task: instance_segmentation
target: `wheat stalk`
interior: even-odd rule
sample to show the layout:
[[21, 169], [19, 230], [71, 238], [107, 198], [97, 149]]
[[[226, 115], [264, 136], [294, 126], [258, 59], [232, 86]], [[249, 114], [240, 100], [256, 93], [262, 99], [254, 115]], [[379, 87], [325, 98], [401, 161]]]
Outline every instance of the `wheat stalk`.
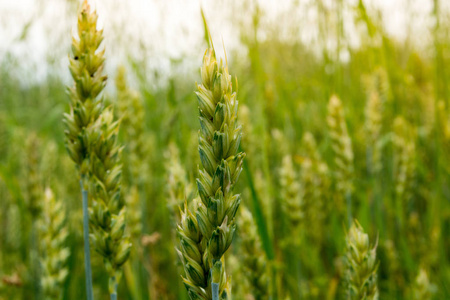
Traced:
[[379, 294], [377, 284], [377, 272], [379, 264], [376, 259], [376, 245], [370, 249], [368, 236], [364, 231], [361, 225], [355, 220], [348, 233], [346, 239], [347, 251], [346, 255], [347, 261], [347, 281], [349, 289], [348, 299], [356, 299], [360, 300], [364, 299], [369, 300], [373, 300], [378, 299]]
[[[351, 209], [351, 197], [353, 186], [353, 182], [352, 184], [354, 170], [353, 161], [354, 158], [351, 139], [348, 133], [347, 127], [344, 114], [344, 110], [341, 102], [338, 97], [334, 95], [331, 98], [328, 105], [328, 111], [327, 122], [329, 129], [329, 134], [331, 139], [332, 147], [334, 154], [335, 169], [336, 181], [337, 181], [336, 186], [339, 196], [338, 200], [346, 199], [348, 219], [349, 223], [351, 223], [352, 216]], [[338, 209], [343, 204], [338, 203]]]
[[209, 299], [218, 300], [227, 298], [230, 283], [226, 276], [223, 255], [231, 244], [236, 229], [235, 216], [241, 200], [239, 195], [233, 194], [233, 188], [240, 174], [245, 154], [238, 151], [241, 138], [241, 128], [237, 123], [237, 114], [238, 104], [226, 63], [216, 61], [214, 49], [208, 49], [204, 56], [201, 70], [202, 84], [197, 85], [197, 94], [199, 109], [201, 130], [199, 132], [199, 153], [203, 168], [199, 172], [197, 183], [199, 194], [201, 200], [195, 208], [195, 216], [185, 207], [178, 229], [180, 240], [180, 248], [179, 253], [185, 272], [183, 280], [191, 299]]
[[69, 233], [66, 224], [66, 215], [61, 201], [56, 200], [51, 188], [47, 188], [44, 195], [42, 219], [40, 221], [40, 243], [42, 256], [41, 260], [42, 270], [41, 284], [43, 289], [43, 293], [46, 299], [62, 299], [62, 287], [68, 275], [67, 260], [70, 255], [70, 250], [65, 245]]

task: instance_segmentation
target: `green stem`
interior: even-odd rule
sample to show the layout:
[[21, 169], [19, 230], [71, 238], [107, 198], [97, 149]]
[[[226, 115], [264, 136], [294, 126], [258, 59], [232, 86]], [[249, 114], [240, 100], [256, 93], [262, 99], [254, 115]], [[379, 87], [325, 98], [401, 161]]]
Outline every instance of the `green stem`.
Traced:
[[114, 276], [110, 278], [110, 299], [113, 300], [117, 300], [117, 282], [115, 276]]
[[87, 296], [87, 300], [93, 300], [92, 272], [91, 267], [90, 251], [89, 236], [89, 226], [88, 203], [88, 192], [84, 189], [83, 180], [83, 176], [80, 182], [82, 192], [82, 196], [83, 218], [83, 229], [84, 243], [85, 265], [86, 289]]
[[212, 300], [219, 300], [219, 283], [214, 283], [213, 281], [212, 286]]

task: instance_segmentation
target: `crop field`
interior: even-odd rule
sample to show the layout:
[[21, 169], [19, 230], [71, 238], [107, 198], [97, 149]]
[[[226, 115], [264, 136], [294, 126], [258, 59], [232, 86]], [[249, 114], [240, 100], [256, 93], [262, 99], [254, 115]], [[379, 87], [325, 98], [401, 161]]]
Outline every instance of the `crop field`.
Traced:
[[[147, 2], [161, 8], [156, 23], [162, 22], [152, 34], [146, 34], [131, 14], [123, 21], [116, 15], [108, 16], [107, 1], [67, 1], [63, 12], [69, 23], [49, 31], [59, 46], [55, 47], [35, 30], [41, 20], [31, 18], [10, 32], [18, 33], [0, 48], [0, 300], [33, 299], [229, 300], [366, 299], [450, 300], [450, 5], [444, 0], [379, 1], [382, 3], [400, 3], [402, 22], [394, 21], [392, 13], [368, 0], [270, 1], [204, 1], [191, 6], [179, 0]], [[177, 10], [184, 24], [196, 24], [197, 31], [167, 24], [163, 16]], [[37, 47], [19, 48], [22, 43], [39, 40], [46, 50], [45, 59]], [[154, 35], [168, 29], [177, 39], [162, 39]], [[38, 16], [49, 7], [50, 0], [39, 0]], [[11, 21], [6, 10], [0, 12], [0, 27]], [[7, 29], [0, 30], [6, 42]]]

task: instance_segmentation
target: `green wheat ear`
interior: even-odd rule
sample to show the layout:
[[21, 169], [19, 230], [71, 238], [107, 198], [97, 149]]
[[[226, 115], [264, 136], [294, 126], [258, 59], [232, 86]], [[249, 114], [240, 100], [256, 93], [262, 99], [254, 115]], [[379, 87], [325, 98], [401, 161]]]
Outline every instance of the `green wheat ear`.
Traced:
[[367, 143], [367, 167], [369, 174], [376, 174], [380, 172], [382, 168], [381, 161], [381, 143], [380, 138], [381, 138], [383, 103], [378, 93], [379, 92], [372, 92], [369, 97], [366, 105], [365, 116], [365, 130], [367, 135], [366, 139]]
[[269, 279], [267, 259], [265, 253], [262, 249], [261, 241], [257, 232], [257, 226], [250, 211], [245, 206], [241, 208], [241, 212], [238, 220], [239, 234], [241, 242], [242, 256], [240, 260], [242, 261], [242, 271], [248, 283], [249, 289], [248, 293], [258, 300], [269, 299]]
[[377, 262], [376, 255], [376, 245], [372, 248], [370, 248], [368, 235], [364, 231], [361, 225], [355, 219], [346, 237], [347, 251], [346, 255], [347, 261], [347, 278], [349, 299], [362, 299], [373, 300], [378, 299], [379, 294], [377, 284], [377, 272], [379, 263]]
[[351, 198], [353, 187], [354, 165], [354, 157], [351, 139], [349, 135], [345, 119], [344, 110], [343, 106], [340, 100], [337, 96], [333, 95], [330, 100], [328, 106], [328, 111], [327, 122], [329, 130], [329, 134], [331, 139], [331, 144], [334, 154], [334, 159], [336, 182], [336, 187], [338, 194], [338, 209], [343, 210], [343, 200], [345, 199], [347, 203], [347, 211], [349, 224], [351, 221]]
[[[100, 116], [104, 106], [101, 94], [105, 86], [107, 78], [103, 73], [104, 63], [105, 59], [104, 54], [105, 50], [100, 50], [100, 46], [103, 40], [103, 30], [97, 30], [97, 21], [98, 17], [96, 12], [92, 12], [88, 2], [84, 1], [81, 12], [78, 17], [78, 35], [79, 39], [72, 38], [72, 54], [70, 58], [70, 64], [69, 68], [75, 84], [69, 91], [71, 102], [70, 112], [64, 116], [66, 141], [66, 147], [70, 156], [75, 163], [80, 173], [81, 177], [87, 179], [89, 172], [89, 168], [90, 144], [95, 142], [89, 135], [89, 130]], [[82, 183], [87, 187], [87, 182]]]
[[400, 222], [400, 226], [404, 226], [405, 220], [406, 219], [405, 208], [407, 206], [412, 194], [413, 185], [415, 173], [415, 155], [416, 151], [415, 146], [415, 137], [412, 126], [402, 117], [398, 117], [394, 120], [393, 153], [394, 158], [393, 163], [396, 203], [396, 208], [398, 220]]
[[90, 136], [97, 142], [91, 147], [90, 166], [90, 187], [89, 191], [91, 195], [92, 205], [89, 210], [90, 222], [92, 233], [90, 236], [95, 249], [104, 259], [105, 266], [110, 278], [110, 294], [116, 293], [117, 285], [121, 276], [121, 267], [129, 257], [131, 246], [125, 233], [126, 224], [125, 219], [126, 212], [124, 199], [121, 193], [121, 179], [122, 167], [120, 163], [120, 156], [122, 148], [118, 145], [117, 140], [119, 125], [117, 121], [114, 121], [114, 116], [112, 110], [108, 108], [103, 111], [100, 117], [91, 129]]
[[201, 128], [199, 132], [199, 153], [203, 168], [199, 172], [197, 183], [200, 199], [193, 213], [185, 207], [178, 229], [180, 240], [180, 248], [178, 252], [184, 268], [185, 276], [183, 280], [191, 299], [227, 299], [230, 292], [229, 287], [230, 283], [226, 276], [224, 254], [231, 244], [236, 229], [235, 216], [241, 200], [239, 195], [233, 194], [233, 189], [242, 170], [243, 161], [245, 154], [238, 151], [242, 135], [241, 128], [237, 123], [238, 100], [233, 88], [227, 65], [216, 61], [214, 49], [208, 49], [204, 56], [201, 70], [202, 84], [198, 84], [196, 93], [199, 107], [199, 117]]
[[[79, 171], [82, 190], [83, 202], [87, 299], [93, 299], [91, 267], [90, 262], [89, 235], [96, 251], [104, 258], [105, 266], [110, 277], [110, 292], [112, 300], [117, 298], [117, 284], [121, 274], [121, 267], [129, 256], [131, 245], [125, 235], [125, 214], [124, 201], [120, 191], [122, 170], [120, 160], [121, 148], [117, 142], [117, 137], [119, 125], [114, 119], [111, 108], [104, 108], [104, 101], [101, 95], [106, 83], [107, 78], [103, 73], [105, 59], [104, 54], [105, 50], [99, 49], [103, 39], [103, 31], [97, 29], [97, 13], [92, 11], [87, 1], [84, 1], [78, 20], [78, 39], [72, 38], [72, 55], [70, 59], [70, 70], [75, 84], [70, 90], [71, 105], [69, 114], [65, 114], [64, 121], [66, 125], [66, 147], [70, 156], [75, 163]], [[89, 215], [88, 217], [88, 189], [90, 194]], [[89, 234], [88, 225], [92, 233]]]
[[431, 284], [427, 273], [425, 269], [424, 268], [420, 268], [411, 290], [411, 295], [410, 295], [412, 300], [428, 300], [432, 299], [433, 294], [435, 291], [435, 287]]
[[66, 224], [66, 214], [61, 201], [56, 199], [51, 189], [47, 188], [44, 195], [42, 218], [39, 226], [40, 232], [40, 246], [42, 255], [41, 264], [42, 273], [41, 282], [42, 288], [46, 299], [62, 299], [62, 287], [68, 275], [67, 260], [70, 255], [70, 251], [66, 244], [67, 238], [69, 233]]
[[281, 195], [283, 202], [283, 207], [286, 216], [292, 229], [292, 238], [289, 238], [290, 242], [295, 245], [299, 245], [300, 241], [302, 220], [304, 216], [300, 182], [294, 168], [294, 164], [290, 155], [283, 156], [283, 160], [279, 172], [280, 177]]

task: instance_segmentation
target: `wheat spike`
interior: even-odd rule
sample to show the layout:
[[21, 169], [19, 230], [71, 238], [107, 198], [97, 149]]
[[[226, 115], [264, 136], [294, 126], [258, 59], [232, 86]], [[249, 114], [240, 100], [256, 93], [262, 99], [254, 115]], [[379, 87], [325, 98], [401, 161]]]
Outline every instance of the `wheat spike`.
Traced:
[[[131, 245], [125, 235], [125, 215], [124, 200], [121, 194], [121, 165], [120, 160], [121, 148], [117, 143], [117, 136], [119, 128], [118, 122], [114, 121], [112, 110], [104, 107], [104, 102], [101, 93], [105, 86], [107, 78], [103, 73], [104, 63], [104, 49], [99, 49], [103, 39], [103, 31], [97, 29], [98, 14], [91, 9], [87, 1], [84, 1], [81, 12], [78, 18], [78, 39], [72, 38], [72, 55], [70, 59], [70, 70], [75, 83], [74, 87], [70, 89], [71, 106], [69, 114], [65, 114], [64, 121], [66, 125], [66, 147], [80, 174], [82, 187], [84, 218], [84, 231], [85, 239], [88, 234], [86, 219], [89, 219], [90, 237], [95, 249], [104, 259], [106, 269], [110, 277], [109, 288], [112, 300], [117, 297], [117, 286], [121, 273], [120, 268], [129, 256]], [[93, 299], [92, 284], [90, 270], [90, 259], [89, 242], [85, 240], [86, 278], [88, 299]], [[90, 195], [89, 217], [86, 216], [87, 200], [87, 189]]]
[[414, 134], [411, 127], [403, 117], [397, 117], [394, 121], [394, 136], [393, 140], [394, 148], [394, 160], [393, 165], [396, 196], [403, 201], [407, 201], [411, 196], [411, 190], [414, 178], [415, 168], [415, 149]]
[[241, 210], [238, 220], [239, 234], [241, 242], [241, 259], [246, 280], [248, 281], [249, 290], [247, 291], [253, 296], [255, 300], [269, 299], [269, 292], [268, 288], [269, 282], [267, 259], [264, 252], [257, 232], [257, 228], [250, 211], [244, 206]]
[[379, 96], [378, 92], [372, 92], [369, 97], [366, 105], [365, 116], [365, 125], [367, 146], [367, 162], [368, 170], [370, 174], [377, 174], [381, 169], [381, 143], [380, 141], [382, 125], [382, 112], [383, 108], [381, 99]]
[[114, 116], [111, 109], [105, 109], [102, 113], [100, 117], [94, 125], [91, 135], [96, 142], [91, 148], [90, 167], [90, 187], [89, 191], [92, 199], [92, 205], [89, 210], [91, 235], [90, 236], [95, 249], [104, 259], [105, 266], [110, 278], [110, 293], [113, 294], [121, 275], [121, 267], [125, 262], [130, 254], [131, 246], [125, 234], [125, 202], [121, 193], [121, 173], [120, 154], [122, 148], [118, 145], [117, 140], [119, 125], [117, 121], [114, 121]]
[[379, 294], [377, 284], [377, 277], [378, 263], [376, 259], [376, 245], [372, 248], [370, 248], [368, 235], [364, 231], [361, 225], [355, 220], [350, 229], [346, 237], [347, 251], [346, 255], [347, 261], [347, 279], [349, 290], [349, 299], [362, 300], [362, 299], [371, 300], [378, 299]]
[[322, 159], [318, 150], [314, 137], [310, 132], [305, 132], [303, 139], [303, 143], [306, 153], [306, 157], [302, 160], [300, 178], [301, 193], [304, 215], [304, 223], [307, 224], [308, 233], [312, 236], [315, 241], [320, 241], [322, 237], [323, 233], [321, 229], [323, 226], [323, 221], [327, 214], [327, 210], [326, 199], [330, 184], [329, 179], [329, 172], [328, 167]]
[[66, 241], [69, 233], [66, 224], [66, 213], [61, 201], [56, 199], [51, 189], [47, 188], [44, 195], [42, 219], [40, 221], [40, 240], [42, 273], [41, 282], [43, 293], [46, 299], [62, 299], [62, 287], [68, 275], [67, 260], [70, 255], [70, 250], [66, 245]]
[[121, 119], [121, 129], [124, 133], [125, 141], [126, 141], [125, 160], [131, 179], [127, 181], [134, 184], [138, 184], [147, 176], [146, 164], [142, 162], [145, 161], [147, 150], [145, 144], [144, 123], [145, 125], [145, 110], [143, 101], [137, 92], [130, 89], [126, 81], [126, 76], [125, 69], [122, 65], [118, 70], [118, 73], [116, 79], [116, 86], [118, 94], [118, 101], [117, 103], [119, 115]]
[[420, 268], [412, 287], [412, 300], [428, 300], [432, 299], [432, 296], [434, 291], [434, 287], [430, 282], [428, 275], [425, 269], [424, 268]]
[[347, 211], [350, 222], [351, 218], [351, 195], [353, 187], [354, 165], [354, 157], [351, 139], [348, 132], [344, 114], [344, 110], [341, 102], [337, 96], [332, 96], [328, 105], [328, 110], [327, 123], [328, 125], [332, 148], [334, 153], [336, 184], [337, 191], [339, 195], [338, 200], [338, 209], [342, 209], [342, 203], [343, 199], [347, 199]]
[[300, 184], [298, 180], [298, 177], [295, 171], [291, 155], [285, 155], [283, 159], [279, 173], [280, 175], [281, 196], [283, 201], [284, 209], [286, 215], [288, 219], [293, 232], [292, 234], [293, 238], [289, 240], [291, 240], [294, 244], [298, 244], [300, 241], [300, 228], [303, 217], [302, 202], [300, 191]]
[[167, 182], [166, 191], [167, 189], [167, 202], [169, 208], [174, 216], [175, 216], [178, 211], [179, 207], [183, 206], [184, 201], [191, 202], [194, 197], [194, 190], [192, 186], [188, 181], [187, 174], [180, 161], [179, 150], [175, 144], [171, 143], [168, 148], [165, 154], [166, 158]]
[[201, 70], [202, 84], [197, 85], [197, 96], [199, 108], [201, 130], [199, 132], [199, 152], [202, 165], [197, 182], [200, 200], [194, 211], [195, 215], [185, 207], [178, 229], [180, 240], [180, 248], [179, 253], [184, 269], [185, 276], [183, 280], [191, 299], [227, 299], [230, 283], [226, 276], [223, 255], [231, 244], [236, 229], [235, 216], [241, 200], [239, 195], [233, 194], [233, 188], [242, 170], [243, 161], [245, 154], [238, 151], [241, 139], [241, 128], [237, 123], [237, 114], [238, 104], [236, 92], [234, 92], [227, 64], [217, 63], [214, 49], [208, 49], [204, 56]]

